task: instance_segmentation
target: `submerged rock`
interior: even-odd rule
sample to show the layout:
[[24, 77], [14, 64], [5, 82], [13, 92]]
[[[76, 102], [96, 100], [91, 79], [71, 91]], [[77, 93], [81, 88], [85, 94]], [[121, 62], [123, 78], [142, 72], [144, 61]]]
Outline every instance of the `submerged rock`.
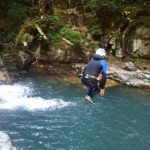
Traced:
[[5, 132], [0, 131], [0, 150], [15, 150], [13, 147], [11, 140], [8, 134], [4, 133]]

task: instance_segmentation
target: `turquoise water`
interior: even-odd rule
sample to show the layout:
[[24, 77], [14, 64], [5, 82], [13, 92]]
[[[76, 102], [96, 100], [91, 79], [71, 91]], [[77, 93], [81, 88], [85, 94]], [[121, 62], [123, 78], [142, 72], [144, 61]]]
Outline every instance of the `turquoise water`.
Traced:
[[105, 97], [96, 96], [95, 98], [96, 104], [94, 105], [84, 101], [83, 96], [84, 98], [85, 91], [82, 87], [65, 83], [62, 81], [56, 79], [48, 80], [39, 76], [36, 77], [28, 76], [13, 85], [0, 85], [0, 130], [8, 133], [12, 139], [13, 143], [18, 150], [149, 150], [150, 144], [150, 93], [135, 89], [120, 86], [108, 89]]

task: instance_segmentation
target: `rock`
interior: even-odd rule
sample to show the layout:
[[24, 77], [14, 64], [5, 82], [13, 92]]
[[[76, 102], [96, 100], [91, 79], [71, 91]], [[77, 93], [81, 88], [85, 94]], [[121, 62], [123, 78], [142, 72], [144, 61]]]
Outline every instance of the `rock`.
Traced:
[[74, 67], [76, 69], [80, 69], [84, 66], [86, 65], [83, 63], [76, 63], [71, 67]]
[[136, 71], [137, 69], [133, 63], [134, 62], [129, 62], [125, 63], [125, 68], [123, 68], [129, 71]]
[[123, 53], [121, 48], [120, 48], [116, 50], [116, 54], [115, 55], [116, 58], [120, 58], [120, 59], [124, 57]]
[[0, 150], [14, 150], [11, 140], [8, 134], [5, 133], [0, 131]]
[[107, 79], [106, 88], [111, 87], [117, 86], [121, 84], [120, 83], [113, 80]]
[[0, 80], [5, 83], [10, 84], [11, 82], [11, 80], [7, 70], [4, 64], [3, 63], [2, 59], [0, 57]]
[[82, 48], [78, 46], [79, 47], [75, 46], [72, 46], [68, 44], [67, 44], [63, 41], [60, 43], [62, 44], [61, 48], [51, 47], [49, 47], [49, 50], [47, 52], [46, 51], [44, 55], [48, 57], [47, 58], [45, 61], [50, 62], [65, 63], [72, 63], [81, 62], [82, 60], [85, 56], [86, 55], [82, 52], [81, 48], [82, 50]]
[[111, 44], [113, 49], [117, 48], [116, 47], [116, 37], [115, 36], [111, 38], [110, 37], [109, 43]]
[[90, 34], [87, 35], [87, 40], [89, 40], [89, 42], [92, 38]]
[[144, 58], [149, 59], [150, 57], [150, 39], [149, 41], [150, 35], [150, 26], [149, 21], [150, 23], [150, 17], [148, 16], [144, 16], [146, 17], [141, 17], [136, 19], [130, 24], [128, 26], [124, 31], [124, 34], [123, 34], [125, 38], [123, 46], [123, 50], [124, 48], [126, 52], [131, 55], [138, 58]]
[[19, 56], [21, 60], [17, 62], [19, 63], [17, 65], [19, 66], [17, 67], [28, 71], [30, 68], [33, 62], [32, 57], [24, 51], [19, 51]]
[[112, 79], [126, 85], [140, 88], [150, 89], [150, 76], [149, 72], [147, 75], [144, 71], [140, 70], [132, 71], [136, 69], [130, 68], [129, 70], [125, 70], [122, 68], [118, 66], [112, 65], [110, 65], [108, 69], [107, 75], [109, 79]]
[[130, 78], [126, 83], [127, 85], [135, 87], [144, 88], [150, 88], [150, 82], [147, 81], [149, 80], [144, 80], [136, 78]]

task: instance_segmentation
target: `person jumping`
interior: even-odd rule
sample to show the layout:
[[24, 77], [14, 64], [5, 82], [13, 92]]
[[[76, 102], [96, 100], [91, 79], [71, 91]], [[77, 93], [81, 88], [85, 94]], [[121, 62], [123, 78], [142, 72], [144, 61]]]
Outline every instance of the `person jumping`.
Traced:
[[100, 96], [104, 96], [105, 94], [106, 75], [107, 69], [107, 63], [105, 59], [106, 53], [106, 51], [102, 48], [98, 48], [93, 56], [93, 57], [88, 63], [85, 67], [83, 74], [81, 78], [83, 84], [87, 86], [88, 88], [87, 95], [86, 93], [85, 100], [86, 100], [94, 102], [95, 101], [92, 101], [94, 95], [97, 95], [95, 94], [100, 93]]

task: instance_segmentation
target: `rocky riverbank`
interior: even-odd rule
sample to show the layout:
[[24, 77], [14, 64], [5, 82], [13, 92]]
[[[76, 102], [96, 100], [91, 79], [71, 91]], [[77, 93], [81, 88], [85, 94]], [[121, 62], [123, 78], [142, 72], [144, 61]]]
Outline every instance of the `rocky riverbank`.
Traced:
[[[143, 69], [138, 67], [132, 62], [125, 62], [118, 60], [109, 60], [108, 62], [108, 66], [107, 79], [108, 77], [107, 87], [114, 86], [114, 85], [123, 84], [128, 86], [140, 88], [145, 89], [150, 89], [150, 68]], [[58, 63], [52, 64], [39, 62], [34, 66], [32, 66], [28, 72], [22, 72], [25, 73], [31, 73], [29, 74], [36, 73], [46, 73], [54, 77], [59, 77], [63, 80], [74, 84], [81, 84], [80, 77], [80, 76], [82, 73], [82, 69], [85, 64], [84, 63], [64, 64]], [[0, 80], [8, 82], [6, 77], [0, 76]], [[6, 70], [2, 71], [2, 69], [1, 68], [1, 72], [5, 73]], [[10, 80], [12, 80], [12, 79], [8, 79]]]
[[150, 89], [150, 71], [148, 70], [143, 70], [139, 69], [131, 62], [130, 62], [119, 64], [117, 64], [121, 62], [118, 62], [113, 64], [109, 64], [108, 75], [109, 78], [113, 80], [118, 81], [119, 83], [134, 87], [136, 87], [146, 89]]
[[[107, 87], [114, 86], [114, 85], [123, 84], [128, 86], [140, 88], [145, 89], [150, 89], [150, 68], [145, 69], [145, 70], [136, 66], [133, 62], [125, 62], [118, 60], [113, 60], [115, 61], [110, 60], [109, 62], [108, 60], [108, 66], [107, 79], [108, 77]], [[61, 78], [65, 81], [70, 82], [74, 84], [81, 84], [80, 77], [82, 73], [82, 69], [85, 64], [84, 63], [66, 64], [61, 64], [59, 63], [57, 64], [50, 65], [46, 64], [38, 64], [38, 66], [36, 66], [36, 68], [31, 69], [31, 73], [33, 71], [34, 73], [34, 69], [39, 72], [45, 72], [49, 74], [51, 76], [57, 76]]]

